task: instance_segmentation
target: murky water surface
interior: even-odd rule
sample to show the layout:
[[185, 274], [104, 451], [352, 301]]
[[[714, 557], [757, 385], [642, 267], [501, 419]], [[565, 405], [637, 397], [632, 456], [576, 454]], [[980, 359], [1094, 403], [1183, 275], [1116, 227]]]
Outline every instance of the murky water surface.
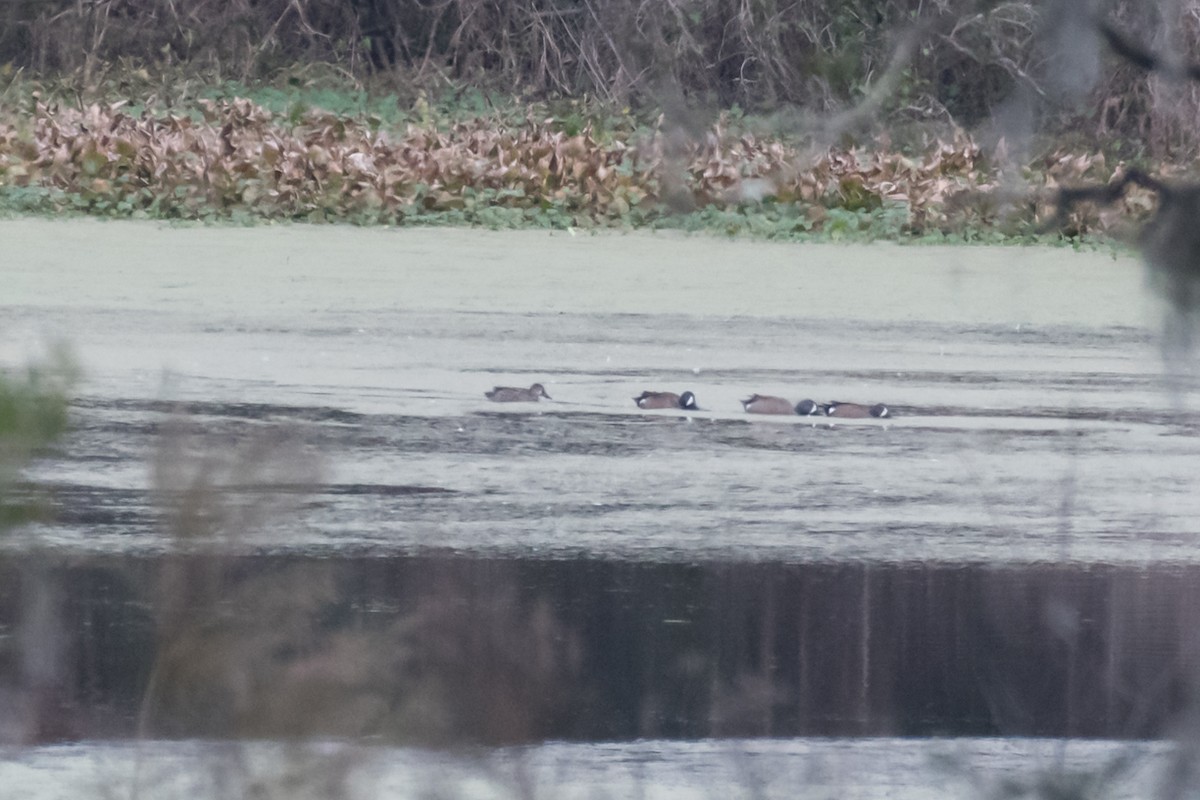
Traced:
[[296, 791], [282, 775], [321, 774], [323, 795], [354, 799], [451, 797], [472, 800], [537, 797], [602, 800], [631, 797], [659, 800], [834, 798], [845, 800], [958, 800], [971, 797], [1024, 796], [1101, 796], [1118, 800], [1150, 797], [1171, 791], [1172, 747], [1128, 742], [1076, 742], [1068, 744], [1029, 740], [966, 739], [954, 741], [797, 739], [788, 741], [742, 740], [687, 742], [652, 740], [626, 744], [560, 745], [461, 754], [387, 748], [355, 749], [336, 742], [321, 746], [189, 743], [126, 745], [98, 749], [90, 746], [41, 749], [5, 771], [36, 797], [83, 797], [125, 792], [148, 798], [185, 796], [197, 800], [220, 800], [249, 787], [263, 793]]
[[[1191, 680], [1180, 671], [1161, 683], [1159, 656], [1191, 672], [1188, 638], [1159, 634], [1190, 607], [1200, 551], [1196, 379], [1186, 368], [1167, 377], [1157, 341], [1159, 317], [1133, 258], [1067, 250], [767, 244], [665, 234], [594, 235], [291, 227], [240, 230], [12, 220], [1, 223], [0, 364], [18, 365], [56, 339], [71, 344], [86, 374], [73, 407], [73, 429], [60, 448], [29, 471], [50, 492], [56, 518], [5, 537], [6, 570], [43, 545], [75, 566], [50, 569], [74, 593], [81, 562], [110, 573], [112, 556], [152, 565], [189, 535], [187, 548], [278, 559], [322, 559], [367, 573], [347, 559], [379, 559], [385, 573], [337, 601], [358, 612], [396, 599], [378, 588], [431, 558], [470, 587], [478, 564], [567, 565], [557, 584], [586, 587], [558, 608], [560, 624], [597, 653], [637, 623], [626, 607], [659, 596], [631, 587], [625, 569], [659, 564], [667, 587], [699, 580], [699, 600], [653, 610], [643, 640], [661, 642], [670, 664], [722, 663], [690, 674], [732, 686], [725, 699], [757, 697], [770, 736], [835, 731], [895, 734], [910, 711], [919, 731], [1070, 735], [1097, 719], [1087, 736], [1163, 731], [1173, 701], [1153, 693]], [[751, 394], [889, 404], [894, 419], [836, 422], [745, 415], [738, 400]], [[673, 723], [659, 696], [646, 692], [612, 730], [617, 738], [696, 728], [709, 736], [719, 698], [688, 706]], [[702, 746], [670, 755], [628, 758], [635, 781], [649, 774], [647, 796], [676, 796]], [[936, 670], [963, 671], [968, 647], [973, 670], [1005, 676], [940, 716], [911, 698], [948, 698]], [[1040, 664], [1051, 664], [1064, 708], [1050, 727], [997, 710], [1022, 692], [1014, 708], [1059, 707], [1037, 696]], [[134, 608], [118, 639], [149, 630], [143, 598], [117, 604], [95, 585], [70, 601], [80, 608]], [[644, 390], [694, 391], [702, 410], [640, 412], [630, 399]], [[535, 404], [489, 404], [484, 389], [542, 382], [553, 399]], [[1087, 652], [1097, 665], [1134, 664], [1081, 690], [1076, 652]], [[600, 766], [537, 773], [565, 797]], [[607, 596], [627, 621], [602, 636], [586, 613]], [[726, 633], [678, 645], [669, 632], [703, 619]], [[811, 677], [827, 667], [846, 677], [837, 690], [815, 689]], [[846, 774], [861, 777], [856, 747], [835, 748]], [[942, 665], [910, 682], [889, 680], [887, 663], [911, 678], [915, 663]], [[805, 692], [843, 704], [806, 718]], [[653, 777], [655, 758], [687, 770], [685, 776]], [[941, 785], [923, 765], [902, 782]], [[864, 778], [865, 796], [901, 796]], [[94, 654], [80, 675], [107, 675]], [[818, 763], [790, 751], [789, 770]], [[775, 678], [793, 694], [771, 700]], [[204, 486], [204, 514], [188, 498]], [[907, 745], [881, 739], [898, 759]], [[739, 577], [713, 582], [725, 564]], [[1019, 633], [1007, 618], [1035, 621]], [[808, 753], [808, 739], [782, 745]], [[597, 747], [583, 761], [607, 763]], [[963, 606], [984, 617], [964, 623]], [[1010, 645], [1008, 662], [990, 657]]]
[[[1165, 378], [1156, 343], [1156, 317], [1134, 260], [1067, 250], [765, 244], [663, 234], [582, 235], [435, 230], [387, 231], [294, 227], [242, 230], [26, 221], [5, 223], [5, 290], [0, 299], [0, 360], [15, 363], [49, 339], [70, 341], [88, 373], [75, 409], [76, 428], [60, 458], [46, 460], [34, 474], [57, 487], [65, 521], [32, 534], [72, 549], [120, 551], [164, 545], [147, 497], [147, 462], [171, 413], [187, 413], [222, 448], [274, 423], [287, 425], [322, 471], [297, 518], [247, 533], [247, 547], [296, 550], [363, 548], [410, 554], [432, 547], [477, 554], [655, 559], [1174, 562], [1200, 561], [1194, 469], [1200, 420], [1193, 397]], [[738, 401], [751, 393], [889, 403], [895, 420], [835, 423], [745, 415]], [[701, 413], [639, 412], [630, 399], [645, 389], [695, 391]], [[499, 406], [482, 398], [493, 384], [525, 385], [544, 382], [554, 401]]]

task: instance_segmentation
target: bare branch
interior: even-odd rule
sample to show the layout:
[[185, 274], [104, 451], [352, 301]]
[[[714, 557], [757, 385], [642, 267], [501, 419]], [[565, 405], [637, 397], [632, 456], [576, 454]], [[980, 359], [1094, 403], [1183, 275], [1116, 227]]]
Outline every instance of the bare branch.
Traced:
[[1118, 55], [1143, 70], [1162, 73], [1174, 79], [1184, 79], [1200, 82], [1200, 64], [1179, 64], [1160, 57], [1143, 46], [1105, 20], [1098, 20], [1097, 26], [1110, 48]]

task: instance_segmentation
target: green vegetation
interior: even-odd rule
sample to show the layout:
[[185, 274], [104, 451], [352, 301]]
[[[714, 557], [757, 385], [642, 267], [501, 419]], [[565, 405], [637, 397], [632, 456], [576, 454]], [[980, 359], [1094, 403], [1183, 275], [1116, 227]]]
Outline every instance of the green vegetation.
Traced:
[[67, 403], [70, 390], [75, 380], [76, 372], [67, 356], [60, 352], [48, 365], [32, 366], [20, 373], [0, 370], [0, 530], [27, 520], [37, 512], [37, 508], [30, 498], [15, 497], [14, 489], [19, 482], [19, 473], [32, 457], [49, 445], [65, 431], [67, 423]]

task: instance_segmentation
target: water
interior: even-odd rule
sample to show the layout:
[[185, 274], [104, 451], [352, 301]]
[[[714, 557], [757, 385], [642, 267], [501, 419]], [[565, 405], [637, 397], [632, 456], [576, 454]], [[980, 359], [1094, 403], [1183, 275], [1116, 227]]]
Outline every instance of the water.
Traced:
[[[966, 735], [1143, 737], [1167, 734], [1196, 671], [1186, 619], [1200, 558], [1194, 477], [1200, 422], [1190, 373], [1163, 374], [1156, 309], [1131, 258], [1054, 249], [783, 245], [658, 234], [600, 235], [287, 227], [236, 230], [87, 222], [5, 221], [0, 363], [18, 364], [56, 338], [70, 342], [85, 370], [67, 440], [28, 473], [49, 490], [57, 517], [5, 536], [3, 571], [51, 575], [71, 663], [52, 703], [70, 736], [134, 736], [150, 670], [177, 639], [212, 653], [211, 619], [234, 654], [271, 633], [283, 660], [255, 676], [287, 697], [315, 651], [382, 667], [471, 665], [435, 691], [417, 680], [353, 701], [386, 708], [384, 738], [417, 739], [418, 721], [445, 739], [495, 742], [652, 737]], [[250, 723], [210, 695], [233, 679], [226, 663], [184, 673], [144, 735], [370, 734], [330, 713], [324, 728], [263, 707]], [[840, 422], [746, 416], [737, 400], [754, 393], [890, 404], [895, 419]], [[431, 697], [509, 698], [523, 713], [474, 718], [461, 706], [432, 722], [427, 709], [395, 700], [427, 691]], [[701, 412], [638, 411], [630, 399], [645, 389], [696, 392]], [[555, 400], [511, 407], [486, 402], [484, 389], [542, 381]], [[167, 609], [154, 588], [170, 577], [197, 599], [194, 617]], [[385, 631], [412, 663], [350, 634]], [[297, 581], [295, 593], [274, 598], [257, 571]], [[509, 648], [550, 659], [505, 673]], [[539, 697], [519, 688], [533, 674], [562, 690]], [[424, 632], [456, 626], [475, 635], [443, 640]], [[379, 682], [370, 669], [344, 678], [352, 688]], [[21, 605], [5, 605], [5, 626], [16, 629]], [[694, 695], [670, 697], [667, 687], [694, 687]], [[483, 624], [451, 612], [475, 608]]]
[[[48, 725], [66, 738], [161, 736], [371, 737], [410, 743], [449, 744], [463, 741], [502, 745], [550, 740], [625, 741], [643, 738], [914, 736], [1020, 736], [1128, 739], [1169, 735], [1200, 666], [1190, 622], [1200, 591], [1200, 569], [1179, 567], [1019, 566], [698, 561], [694, 563], [469, 557], [458, 555], [390, 556], [341, 554], [336, 557], [269, 554], [257, 556], [152, 555], [11, 557], [0, 560], [2, 586], [36, 585], [54, 593], [58, 636], [66, 640]], [[23, 631], [18, 606], [8, 603], [0, 618], [9, 630]], [[260, 689], [229, 692], [230, 683]]]
[[[148, 502], [146, 464], [172, 409], [186, 409], [214, 442], [235, 443], [269, 423], [287, 424], [321, 470], [307, 514], [251, 536], [250, 548], [367, 548], [415, 554], [430, 546], [515, 557], [1003, 562], [1195, 563], [1194, 523], [1200, 502], [1190, 476], [1199, 422], [1193, 396], [1165, 379], [1156, 344], [1154, 310], [1131, 260], [1065, 250], [761, 244], [664, 235], [587, 236], [435, 230], [371, 231], [293, 227], [239, 230], [24, 221], [5, 223], [13, 249], [6, 271], [4, 361], [14, 362], [49, 338], [71, 341], [87, 371], [64, 459], [45, 461], [35, 474], [87, 509], [122, 507], [128, 527], [59, 524], [34, 535], [75, 550], [165, 547]], [[737, 401], [751, 393], [889, 403], [897, 416], [892, 422], [817, 424], [798, 418], [749, 418]], [[638, 413], [630, 399], [644, 389], [695, 390], [702, 414]], [[524, 385], [545, 382], [555, 400], [528, 407], [490, 405], [481, 394], [496, 383]]]
[[[631, 743], [559, 744], [473, 753], [350, 747], [341, 742], [316, 745], [225, 744], [190, 742], [97, 747], [93, 745], [36, 749], [2, 768], [9, 778], [36, 797], [58, 798], [130, 794], [150, 798], [185, 796], [205, 800], [255, 793], [266, 796], [372, 798], [448, 797], [493, 800], [505, 798], [625, 798], [708, 800], [715, 798], [888, 798], [892, 800], [1014, 796], [1017, 789], [1059, 787], [1087, 793], [1066, 796], [1149, 797], [1169, 786], [1173, 749], [1165, 745], [1123, 742], [1076, 742], [1068, 744], [1033, 740], [964, 739], [953, 741], [886, 739], [772, 741], [759, 739], [688, 742], [649, 740]], [[297, 786], [296, 773], [309, 780]]]
[[[7, 270], [4, 359], [12, 362], [50, 337], [72, 342], [87, 372], [65, 456], [36, 470], [76, 507], [124, 509], [120, 528], [68, 523], [31, 531], [39, 540], [89, 552], [164, 547], [167, 543], [149, 503], [146, 469], [164, 419], [182, 409], [222, 448], [270, 425], [287, 425], [319, 468], [306, 514], [267, 530], [239, 531], [250, 549], [376, 548], [387, 553], [419, 553], [433, 543], [456, 552], [555, 558], [953, 561], [957, 563], [1196, 563], [1194, 519], [1200, 508], [1190, 469], [1200, 422], [1186, 379], [1165, 380], [1152, 312], [1133, 261], [1056, 249], [769, 245], [667, 235], [583, 236], [443, 230], [165, 229], [147, 225], [9, 222], [15, 250]], [[896, 419], [831, 425], [800, 419], [751, 419], [737, 401], [753, 392], [890, 404]], [[644, 389], [695, 390], [701, 414], [639, 413], [630, 400]], [[504, 408], [481, 397], [493, 383], [527, 385], [537, 379], [548, 386], [555, 401]]]

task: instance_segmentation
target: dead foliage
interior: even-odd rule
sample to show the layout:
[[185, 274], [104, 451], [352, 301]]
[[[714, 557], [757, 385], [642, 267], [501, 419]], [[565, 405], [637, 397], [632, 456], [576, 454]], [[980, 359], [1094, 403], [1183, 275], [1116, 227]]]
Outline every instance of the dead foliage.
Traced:
[[[244, 99], [230, 102], [202, 101], [199, 114], [129, 114], [121, 103], [76, 109], [38, 103], [29, 119], [0, 125], [0, 188], [41, 190], [57, 206], [110, 214], [190, 219], [241, 217], [391, 223], [439, 220], [438, 214], [458, 214], [451, 221], [501, 225], [545, 221], [546, 213], [558, 214], [552, 224], [586, 226], [654, 223], [682, 210], [776, 207], [796, 214], [796, 231], [821, 231], [834, 211], [868, 214], [885, 211], [901, 219], [901, 232], [916, 234], [1010, 224], [1030, 224], [1053, 213], [1052, 198], [1043, 203], [1028, 200], [1071, 180], [1107, 180], [1112, 173], [1102, 155], [1056, 154], [1016, 175], [1006, 173], [965, 133], [934, 141], [919, 154], [905, 154], [886, 147], [813, 150], [780, 139], [735, 129], [722, 118], [701, 137], [681, 140], [665, 129], [598, 134], [590, 125], [570, 134], [553, 118], [531, 118], [510, 125], [479, 118], [441, 129], [412, 125], [398, 131], [322, 112], [280, 117]], [[1112, 222], [1100, 212], [1075, 211], [1075, 232], [1103, 229]], [[1137, 192], [1125, 195], [1125, 209], [1145, 213], [1150, 205]]]

